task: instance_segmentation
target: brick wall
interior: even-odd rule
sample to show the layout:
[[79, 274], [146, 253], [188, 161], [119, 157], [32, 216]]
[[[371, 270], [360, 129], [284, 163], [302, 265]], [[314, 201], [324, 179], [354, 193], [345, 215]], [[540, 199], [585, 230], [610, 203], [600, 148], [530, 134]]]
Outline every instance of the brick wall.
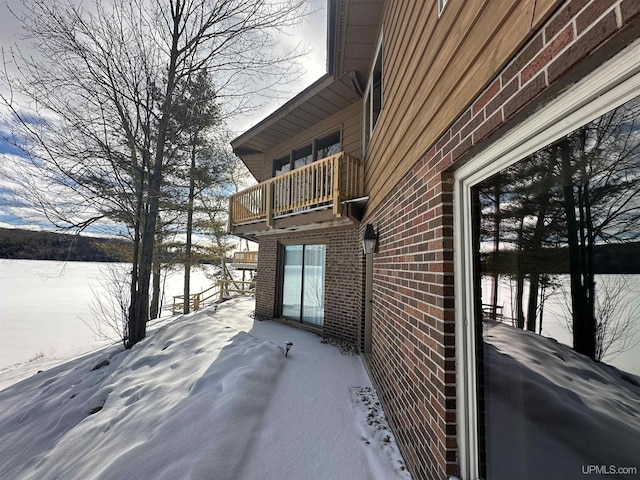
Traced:
[[455, 371], [453, 294], [452, 183], [427, 162], [420, 162], [400, 183], [370, 219], [379, 230], [379, 248], [374, 257], [374, 267], [372, 371], [387, 412], [391, 417], [394, 430], [402, 443], [406, 459], [419, 478], [443, 478], [445, 464], [455, 465]]
[[273, 318], [276, 310], [277, 284], [277, 275], [278, 243], [276, 239], [272, 237], [262, 237], [259, 241], [258, 263], [256, 273], [256, 317], [261, 318]]
[[488, 86], [402, 179], [382, 204], [369, 214], [364, 223], [372, 223], [379, 229], [379, 248], [374, 257], [373, 341], [371, 370], [385, 408], [415, 480], [424, 479], [442, 479], [457, 473], [456, 463], [455, 335], [453, 276], [453, 186], [451, 169], [483, 148], [536, 109], [621, 50], [626, 45], [638, 37], [640, 0], [572, 0], [564, 3]]
[[279, 300], [277, 287], [278, 253], [281, 244], [307, 244], [311, 243], [326, 244], [325, 277], [325, 314], [323, 335], [339, 338], [355, 345], [361, 346], [363, 331], [363, 289], [364, 261], [358, 229], [351, 227], [313, 232], [260, 237], [257, 276], [256, 305], [256, 315], [266, 318], [273, 318], [276, 314]]

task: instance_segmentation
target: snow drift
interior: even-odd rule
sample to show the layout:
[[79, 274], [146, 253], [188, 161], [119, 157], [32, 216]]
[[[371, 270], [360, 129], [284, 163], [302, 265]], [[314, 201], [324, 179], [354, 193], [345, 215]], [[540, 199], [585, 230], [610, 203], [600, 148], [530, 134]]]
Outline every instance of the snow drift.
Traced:
[[[366, 422], [365, 406], [352, 402], [352, 387], [372, 389], [359, 355], [345, 355], [315, 335], [274, 322], [259, 322], [250, 317], [255, 304], [249, 299], [237, 299], [211, 309], [180, 317], [150, 333], [147, 338], [128, 351], [112, 346], [36, 374], [0, 391], [0, 479], [24, 480], [59, 479], [171, 479], [260, 480], [288, 478], [371, 480], [411, 479], [379, 405], [374, 430]], [[19, 370], [32, 369], [41, 360], [0, 372], [0, 384], [5, 377], [21, 378]], [[284, 354], [285, 341], [294, 342], [287, 359]], [[383, 437], [377, 429], [387, 432]]]
[[[624, 467], [637, 466], [640, 449], [640, 378], [602, 363], [596, 363], [554, 340], [498, 323], [490, 321], [485, 323], [485, 375], [488, 478], [497, 479], [522, 478], [543, 479], [584, 479], [583, 469], [591, 465]], [[611, 478], [611, 474], [599, 476], [594, 474], [588, 478]]]

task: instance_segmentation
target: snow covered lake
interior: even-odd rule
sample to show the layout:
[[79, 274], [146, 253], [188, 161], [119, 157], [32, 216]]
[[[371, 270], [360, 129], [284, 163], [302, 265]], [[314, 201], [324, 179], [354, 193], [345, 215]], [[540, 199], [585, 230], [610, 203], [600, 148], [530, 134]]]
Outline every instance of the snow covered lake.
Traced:
[[[93, 330], [93, 314], [91, 305], [97, 295], [107, 295], [105, 287], [100, 280], [110, 267], [129, 268], [126, 264], [24, 260], [0, 260], [0, 370], [14, 364], [28, 361], [38, 357], [80, 349], [86, 351], [89, 344], [102, 345], [101, 339]], [[165, 303], [170, 305], [173, 296], [182, 294], [182, 270], [175, 270], [167, 275], [165, 286]], [[193, 293], [209, 287], [211, 283], [200, 268], [192, 271], [191, 288]]]
[[[640, 275], [596, 275], [597, 295], [597, 312], [600, 308], [599, 305], [607, 305], [611, 310], [612, 320], [632, 319], [628, 330], [621, 339], [613, 341], [608, 354], [604, 357], [603, 362], [636, 375], [640, 375]], [[554, 277], [555, 287], [547, 292], [544, 307], [544, 318], [541, 334], [568, 346], [572, 346], [572, 336], [568, 322], [570, 308], [568, 293], [570, 288], [569, 275], [558, 275]], [[512, 278], [502, 275], [499, 281], [499, 291], [497, 304], [501, 307], [506, 323], [515, 317], [516, 281]], [[490, 304], [491, 278], [487, 276], [482, 278], [483, 304]], [[528, 300], [528, 281], [524, 280], [523, 303], [526, 307]], [[607, 296], [615, 295], [613, 305], [607, 303]]]

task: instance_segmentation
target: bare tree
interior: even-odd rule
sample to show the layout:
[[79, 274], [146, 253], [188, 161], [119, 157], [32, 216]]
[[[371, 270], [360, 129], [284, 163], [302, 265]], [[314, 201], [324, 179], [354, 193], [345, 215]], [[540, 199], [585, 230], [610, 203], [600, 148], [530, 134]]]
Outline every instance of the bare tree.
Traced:
[[102, 276], [99, 283], [101, 289], [93, 291], [93, 298], [90, 308], [92, 315], [91, 321], [85, 320], [85, 322], [99, 338], [108, 340], [119, 339], [126, 347], [126, 339], [128, 315], [128, 304], [129, 298], [128, 293], [129, 277], [130, 273], [124, 264], [112, 263], [101, 266], [101, 272]]
[[625, 296], [631, 291], [634, 297], [640, 292], [633, 292], [629, 287], [626, 277], [617, 275], [609, 277], [599, 277], [599, 294], [596, 299], [596, 361], [611, 360], [620, 354], [633, 348], [640, 343], [640, 326], [637, 321], [640, 313], [640, 307]]
[[269, 91], [289, 75], [296, 75], [299, 50], [283, 52], [276, 48], [276, 34], [299, 21], [306, 12], [305, 0], [112, 0], [107, 3], [96, 0], [84, 7], [60, 0], [23, 0], [26, 14], [21, 20], [38, 56], [30, 56], [17, 51], [4, 51], [5, 71], [0, 99], [12, 112], [4, 121], [12, 123], [13, 131], [6, 138], [23, 150], [30, 161], [19, 166], [27, 170], [22, 185], [25, 192], [37, 192], [33, 199], [51, 220], [62, 227], [80, 229], [107, 219], [125, 224], [132, 233], [134, 249], [126, 339], [127, 347], [144, 338], [149, 314], [149, 294], [155, 238], [163, 191], [164, 175], [171, 157], [166, 155], [167, 137], [174, 111], [174, 103], [184, 85], [201, 71], [208, 71], [217, 87], [216, 96], [224, 106], [223, 118], [260, 106], [252, 94]]
[[[619, 355], [632, 349], [640, 343], [640, 325], [638, 321], [640, 314], [640, 308], [634, 300], [640, 294], [629, 281], [629, 277], [625, 275], [599, 275], [598, 280], [598, 292], [594, 300], [595, 342], [595, 361], [613, 360]], [[571, 298], [566, 286], [560, 284], [555, 286], [564, 300], [559, 305], [566, 314], [563, 329], [573, 335], [574, 324]]]

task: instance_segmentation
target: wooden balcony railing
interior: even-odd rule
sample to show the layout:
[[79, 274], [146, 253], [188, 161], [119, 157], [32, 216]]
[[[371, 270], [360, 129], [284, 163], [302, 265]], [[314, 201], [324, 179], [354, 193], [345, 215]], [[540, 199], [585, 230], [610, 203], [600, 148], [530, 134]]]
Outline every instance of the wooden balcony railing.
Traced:
[[243, 252], [235, 252], [233, 256], [233, 264], [257, 264], [258, 255], [258, 251], [247, 251]]
[[265, 221], [270, 226], [275, 218], [291, 214], [303, 213], [316, 208], [332, 208], [334, 216], [338, 217], [342, 215], [341, 201], [348, 199], [357, 198], [363, 195], [363, 166], [361, 160], [342, 152], [295, 169], [283, 175], [275, 177], [230, 196], [230, 226], [261, 221]]
[[[221, 303], [233, 293], [244, 295], [251, 295], [255, 294], [256, 281], [253, 281], [219, 280], [216, 284], [198, 293], [189, 295], [190, 311], [194, 312], [199, 310], [206, 305], [217, 303]], [[184, 295], [173, 296], [172, 314], [174, 315], [182, 312], [184, 303]]]

